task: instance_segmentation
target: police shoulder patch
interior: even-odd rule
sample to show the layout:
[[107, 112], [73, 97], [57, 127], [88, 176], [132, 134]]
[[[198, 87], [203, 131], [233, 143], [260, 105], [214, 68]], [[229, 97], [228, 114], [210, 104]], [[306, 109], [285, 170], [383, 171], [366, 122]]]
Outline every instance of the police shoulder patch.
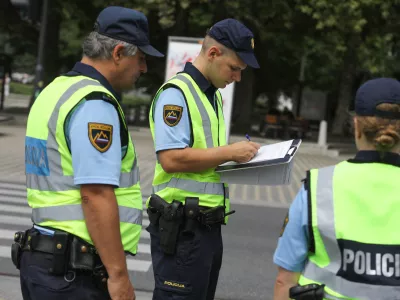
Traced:
[[179, 122], [181, 118], [183, 109], [183, 107], [175, 105], [164, 105], [163, 112], [164, 121], [167, 125], [171, 127], [176, 126]]
[[89, 122], [88, 125], [88, 133], [89, 139], [94, 148], [103, 153], [107, 151], [110, 147], [112, 143], [112, 136], [113, 126], [108, 124], [97, 123], [93, 123]]
[[281, 229], [279, 237], [280, 236], [281, 238], [283, 234], [287, 224], [289, 221], [289, 214], [288, 212], [284, 220], [283, 225]]

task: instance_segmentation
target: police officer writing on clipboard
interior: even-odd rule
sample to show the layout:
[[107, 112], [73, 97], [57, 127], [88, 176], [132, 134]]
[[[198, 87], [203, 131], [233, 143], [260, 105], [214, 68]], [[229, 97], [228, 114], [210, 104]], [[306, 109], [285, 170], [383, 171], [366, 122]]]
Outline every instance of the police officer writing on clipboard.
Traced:
[[400, 84], [396, 79], [381, 78], [367, 81], [356, 92], [354, 126], [355, 140], [358, 150], [355, 158], [336, 165], [309, 171], [305, 183], [290, 208], [274, 257], [274, 262], [279, 269], [275, 285], [274, 300], [301, 299], [400, 299], [400, 217], [399, 202], [400, 198], [398, 188], [400, 180]]
[[120, 104], [122, 91], [131, 89], [141, 74], [147, 72], [146, 55], [163, 56], [149, 44], [147, 19], [143, 14], [135, 10], [119, 7], [108, 7], [99, 14], [94, 29], [83, 42], [83, 57], [70, 72], [57, 78], [44, 89], [34, 103], [29, 114], [26, 135], [26, 160], [27, 198], [32, 210], [33, 229], [16, 233], [12, 250], [12, 258], [15, 265], [20, 269], [21, 287], [24, 299], [123, 299], [130, 300], [135, 299], [134, 289], [130, 281], [126, 261], [126, 254], [135, 255], [141, 231], [142, 209], [142, 198], [139, 182], [137, 158]]
[[203, 42], [201, 51], [193, 63], [187, 63], [183, 71], [170, 79], [158, 91], [153, 101], [149, 118], [157, 156], [153, 186], [155, 194], [148, 200], [150, 225], [147, 229], [151, 235], [151, 250], [155, 279], [154, 300], [174, 299], [207, 300], [214, 299], [222, 258], [223, 247], [221, 233], [221, 227], [229, 210], [228, 186], [221, 183], [215, 168], [222, 163], [229, 161], [246, 162], [253, 158], [260, 146], [250, 140], [227, 145], [221, 95], [218, 90], [233, 82], [240, 82], [241, 72], [248, 66], [255, 68], [259, 67], [254, 54], [254, 41], [252, 32], [237, 20], [227, 19], [215, 24], [208, 32]]

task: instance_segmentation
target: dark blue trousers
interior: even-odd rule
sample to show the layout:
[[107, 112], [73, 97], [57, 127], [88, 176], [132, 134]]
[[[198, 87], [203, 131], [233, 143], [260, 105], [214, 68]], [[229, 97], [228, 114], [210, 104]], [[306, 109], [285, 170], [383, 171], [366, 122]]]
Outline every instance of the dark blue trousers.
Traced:
[[150, 223], [147, 229], [151, 236], [151, 251], [154, 275], [155, 277], [155, 286], [153, 294], [153, 300], [210, 300], [214, 299], [216, 289], [220, 270], [222, 262], [223, 247], [220, 224], [209, 229], [202, 227], [196, 229], [192, 235], [186, 235], [180, 232], [178, 239], [176, 251], [174, 255], [165, 255], [160, 246], [160, 240], [158, 228]]
[[72, 281], [74, 273], [68, 273], [65, 280], [64, 276], [57, 276], [49, 274], [48, 270], [52, 265], [52, 255], [38, 252], [24, 252], [21, 257], [20, 276], [21, 289], [24, 300], [45, 300], [49, 299], [64, 300], [82, 300], [86, 299], [109, 300], [110, 298], [108, 292], [100, 288], [90, 274], [82, 273], [76, 273], [76, 278]]

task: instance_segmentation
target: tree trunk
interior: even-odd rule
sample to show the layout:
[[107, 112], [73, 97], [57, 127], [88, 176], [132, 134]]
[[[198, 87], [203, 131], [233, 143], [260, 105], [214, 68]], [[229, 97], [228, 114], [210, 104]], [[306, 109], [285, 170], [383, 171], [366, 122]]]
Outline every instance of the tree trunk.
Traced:
[[337, 135], [343, 135], [343, 126], [345, 126], [345, 122], [347, 121], [348, 115], [349, 106], [354, 97], [353, 92], [354, 81], [356, 76], [356, 56], [355, 49], [358, 49], [353, 45], [348, 47], [347, 52], [345, 56], [343, 69], [341, 77], [341, 81], [339, 87], [338, 100], [338, 104], [336, 110], [334, 121], [332, 127], [332, 134]]
[[56, 77], [60, 75], [59, 48], [59, 37], [61, 17], [60, 14], [60, 6], [58, 1], [49, 1], [49, 10], [47, 27], [46, 32], [44, 60], [44, 82], [46, 86], [49, 83]]
[[253, 95], [254, 69], [250, 68], [246, 68], [242, 74], [242, 78], [240, 82], [235, 84], [234, 99], [231, 121], [233, 125], [232, 132], [239, 133], [244, 133], [249, 132], [251, 125], [252, 119]]
[[189, 18], [189, 12], [190, 6], [188, 7], [182, 7], [180, 1], [176, 1], [175, 8], [175, 24], [173, 30], [173, 35], [182, 36], [187, 36], [189, 28], [188, 24]]

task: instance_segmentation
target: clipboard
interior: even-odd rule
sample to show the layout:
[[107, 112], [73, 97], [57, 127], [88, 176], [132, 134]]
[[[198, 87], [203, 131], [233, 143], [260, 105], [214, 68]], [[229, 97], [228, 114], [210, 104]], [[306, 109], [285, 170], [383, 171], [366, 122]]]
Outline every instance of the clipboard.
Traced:
[[[246, 163], [242, 163], [228, 162], [217, 167], [215, 171], [220, 174], [221, 182], [235, 184], [260, 185], [285, 185], [290, 184], [292, 165], [293, 167], [293, 159], [301, 144], [302, 140], [300, 139], [294, 139], [286, 152], [283, 156], [275, 159], [261, 160], [253, 159]], [[271, 146], [279, 144], [278, 143], [267, 146]]]

